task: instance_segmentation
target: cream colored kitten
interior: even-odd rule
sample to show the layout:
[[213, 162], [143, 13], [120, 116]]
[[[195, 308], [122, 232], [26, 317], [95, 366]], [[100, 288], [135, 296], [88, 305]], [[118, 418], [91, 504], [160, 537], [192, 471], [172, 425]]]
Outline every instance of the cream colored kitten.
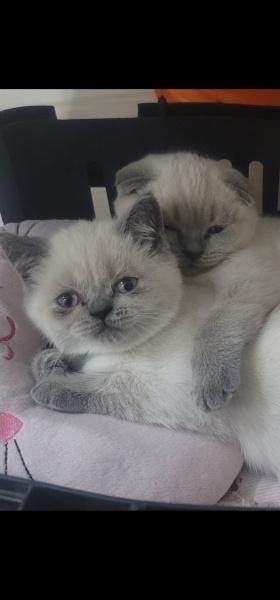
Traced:
[[5, 233], [0, 235], [0, 243], [24, 279], [26, 309], [32, 321], [58, 348], [38, 352], [31, 367], [37, 382], [31, 393], [35, 402], [51, 409], [68, 412], [96, 413], [142, 423], [153, 423], [172, 428], [199, 431], [239, 443], [249, 467], [280, 476], [280, 354], [278, 350], [280, 335], [280, 309], [271, 314], [257, 341], [245, 349], [242, 362], [240, 387], [230, 403], [218, 411], [204, 412], [191, 400], [192, 378], [191, 357], [196, 333], [215, 305], [218, 295], [210, 274], [183, 280], [173, 255], [169, 250], [163, 236], [163, 225], [158, 202], [151, 198], [139, 200], [122, 219], [105, 222], [80, 222], [46, 240], [20, 237]]
[[268, 314], [280, 301], [280, 221], [276, 219], [258, 217], [254, 202], [254, 192], [248, 180], [238, 171], [219, 162], [186, 152], [148, 156], [123, 168], [117, 173], [116, 182], [118, 193], [115, 206], [118, 215], [143, 194], [154, 194], [160, 204], [164, 218], [165, 232], [172, 250], [177, 257], [180, 269], [186, 277], [197, 276], [202, 273], [211, 273], [211, 279], [218, 295], [196, 336], [192, 358], [193, 372], [193, 396], [198, 405], [206, 410], [219, 408], [231, 399], [239, 387], [242, 355], [247, 344], [254, 339]]
[[257, 212], [255, 206], [254, 192], [248, 180], [236, 170], [217, 161], [186, 152], [148, 156], [123, 168], [117, 173], [116, 180], [118, 195], [115, 202], [115, 208], [118, 215], [132, 205], [139, 196], [153, 194], [157, 199], [161, 207], [168, 240], [174, 243], [174, 249], [180, 258], [180, 268], [186, 275], [204, 272], [217, 265], [234, 252], [248, 245], [254, 235], [257, 222]]

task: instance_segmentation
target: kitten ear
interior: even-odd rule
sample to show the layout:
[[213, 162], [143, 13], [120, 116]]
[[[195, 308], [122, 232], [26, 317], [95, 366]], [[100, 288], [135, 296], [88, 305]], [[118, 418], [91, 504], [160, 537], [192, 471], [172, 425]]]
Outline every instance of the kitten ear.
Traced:
[[22, 237], [4, 232], [0, 232], [0, 244], [10, 260], [20, 274], [25, 284], [28, 285], [33, 283], [32, 274], [33, 269], [38, 266], [42, 258], [48, 255], [49, 249], [47, 240], [36, 237]]
[[130, 233], [136, 242], [140, 243], [140, 245], [149, 244], [152, 252], [162, 246], [163, 238], [163, 219], [159, 204], [153, 196], [149, 196], [140, 199], [135, 203], [126, 215], [121, 221], [119, 227], [120, 234]]
[[224, 180], [227, 186], [232, 189], [237, 193], [238, 199], [248, 205], [254, 205], [256, 200], [255, 196], [255, 192], [248, 179], [235, 169], [231, 167], [224, 167]]
[[141, 194], [149, 183], [155, 176], [155, 170], [153, 167], [153, 157], [149, 155], [138, 161], [132, 163], [120, 169], [116, 174], [115, 185], [117, 189], [118, 197], [135, 193], [137, 194]]

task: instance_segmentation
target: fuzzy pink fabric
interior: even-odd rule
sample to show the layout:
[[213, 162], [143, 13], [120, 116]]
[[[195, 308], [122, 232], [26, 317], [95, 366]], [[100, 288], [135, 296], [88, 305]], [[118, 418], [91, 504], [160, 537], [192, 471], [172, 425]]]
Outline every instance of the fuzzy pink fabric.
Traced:
[[[189, 504], [214, 505], [222, 499], [239, 473], [243, 463], [243, 458], [238, 448], [198, 434], [171, 431], [160, 427], [135, 424], [100, 415], [75, 415], [50, 411], [35, 404], [30, 397], [30, 390], [33, 384], [28, 367], [31, 356], [37, 351], [43, 341], [41, 336], [27, 318], [23, 310], [23, 292], [21, 280], [4, 253], [0, 249], [0, 472], [7, 474], [107, 495], [133, 499]], [[25, 221], [19, 225], [10, 224], [1, 229], [20, 235], [51, 235], [60, 225], [68, 226], [70, 222], [53, 221], [37, 222]], [[223, 501], [230, 501], [230, 494]]]

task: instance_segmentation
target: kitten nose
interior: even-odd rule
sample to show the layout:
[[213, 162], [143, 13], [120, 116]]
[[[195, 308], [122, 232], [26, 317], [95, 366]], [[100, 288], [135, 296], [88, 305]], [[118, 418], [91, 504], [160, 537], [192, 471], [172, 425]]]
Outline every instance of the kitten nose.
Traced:
[[204, 250], [204, 245], [200, 242], [193, 240], [187, 242], [183, 241], [183, 251], [186, 256], [192, 260], [199, 258], [202, 254]]
[[184, 249], [184, 254], [189, 258], [192, 260], [194, 260], [200, 257], [202, 253], [202, 251], [201, 249], [193, 250], [188, 249]]
[[108, 304], [97, 310], [90, 310], [90, 316], [93, 316], [100, 319], [104, 321], [107, 315], [111, 312], [112, 308], [112, 307], [111, 303], [110, 305]]

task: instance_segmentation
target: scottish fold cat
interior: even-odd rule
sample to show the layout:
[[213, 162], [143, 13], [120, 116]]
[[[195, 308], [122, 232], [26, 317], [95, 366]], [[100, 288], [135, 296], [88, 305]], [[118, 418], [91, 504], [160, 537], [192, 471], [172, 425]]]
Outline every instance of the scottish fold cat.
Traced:
[[241, 383], [231, 402], [217, 411], [202, 411], [192, 399], [193, 378], [191, 364], [194, 339], [217, 302], [218, 294], [211, 276], [213, 271], [191, 278], [183, 278], [163, 234], [163, 222], [159, 205], [153, 197], [140, 199], [119, 219], [100, 222], [79, 222], [57, 233], [49, 240], [26, 238], [4, 233], [0, 237], [0, 243], [21, 275], [25, 291], [25, 306], [30, 319], [57, 348], [40, 351], [32, 360], [32, 370], [36, 383], [31, 392], [34, 401], [47, 408], [74, 413], [96, 413], [137, 422], [202, 432], [240, 444], [249, 467], [280, 477], [280, 354], [278, 350], [280, 329], [280, 313], [278, 309], [271, 314], [255, 342], [244, 349], [241, 367]]
[[116, 175], [117, 196], [115, 206], [118, 215], [143, 194], [154, 194], [162, 209], [166, 236], [173, 252], [177, 257], [181, 272], [187, 277], [194, 277], [211, 271], [211, 277], [218, 294], [216, 300], [196, 334], [192, 357], [193, 377], [193, 396], [198, 405], [206, 410], [218, 409], [232, 399], [240, 384], [240, 369], [243, 351], [247, 344], [254, 339], [269, 312], [280, 302], [280, 223], [278, 219], [258, 217], [255, 205], [254, 191], [247, 178], [238, 171], [217, 161], [188, 152], [173, 153], [147, 156], [122, 168]]

